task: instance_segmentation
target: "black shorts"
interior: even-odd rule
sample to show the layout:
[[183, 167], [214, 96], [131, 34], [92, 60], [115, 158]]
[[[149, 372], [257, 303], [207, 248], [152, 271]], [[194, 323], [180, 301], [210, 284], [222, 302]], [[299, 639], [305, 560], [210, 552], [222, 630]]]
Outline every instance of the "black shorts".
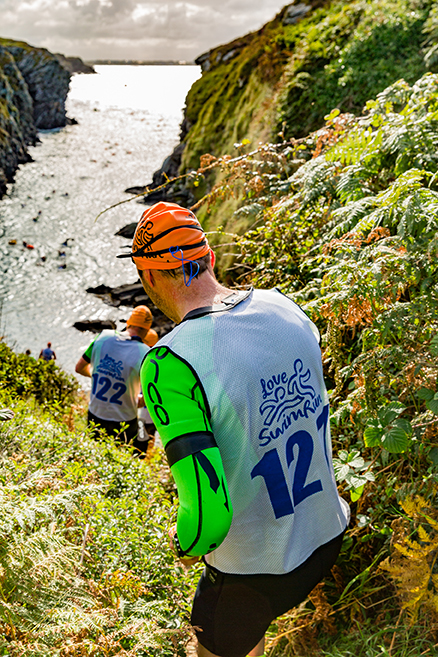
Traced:
[[221, 657], [245, 657], [261, 640], [272, 621], [304, 601], [313, 588], [329, 573], [337, 558], [342, 544], [343, 533], [319, 548], [302, 564], [291, 572], [284, 575], [236, 575], [224, 574], [207, 565], [199, 581], [193, 604], [191, 622], [194, 627], [199, 643], [211, 652]]

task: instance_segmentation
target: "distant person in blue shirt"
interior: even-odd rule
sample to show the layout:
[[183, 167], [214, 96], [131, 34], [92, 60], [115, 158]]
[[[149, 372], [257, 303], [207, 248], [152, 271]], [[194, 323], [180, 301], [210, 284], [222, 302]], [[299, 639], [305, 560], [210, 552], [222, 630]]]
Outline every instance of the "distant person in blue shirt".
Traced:
[[42, 349], [40, 353], [39, 358], [41, 358], [48, 362], [51, 360], [55, 360], [56, 359], [56, 355], [54, 351], [51, 348], [52, 344], [49, 341], [46, 348]]

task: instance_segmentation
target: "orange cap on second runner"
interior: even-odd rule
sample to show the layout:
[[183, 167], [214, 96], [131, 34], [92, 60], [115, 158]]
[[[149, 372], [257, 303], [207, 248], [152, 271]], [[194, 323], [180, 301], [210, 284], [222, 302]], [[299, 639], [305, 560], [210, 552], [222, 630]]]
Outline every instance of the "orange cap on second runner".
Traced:
[[131, 253], [119, 257], [131, 257], [138, 269], [173, 269], [181, 266], [183, 262], [194, 261], [206, 255], [210, 249], [207, 239], [201, 226], [195, 215], [191, 211], [173, 203], [159, 202], [154, 205], [144, 212], [136, 228]]
[[154, 329], [149, 329], [149, 330], [144, 340], [144, 341], [149, 347], [153, 347], [158, 341], [159, 337], [157, 333]]

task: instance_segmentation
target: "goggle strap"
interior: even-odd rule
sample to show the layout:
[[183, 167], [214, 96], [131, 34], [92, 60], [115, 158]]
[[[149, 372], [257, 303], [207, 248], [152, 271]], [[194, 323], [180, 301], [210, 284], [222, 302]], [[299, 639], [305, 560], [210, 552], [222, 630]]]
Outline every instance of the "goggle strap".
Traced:
[[[198, 275], [200, 267], [199, 263], [188, 260], [184, 260], [184, 256], [183, 251], [184, 247], [180, 247], [170, 247], [169, 250], [170, 254], [176, 259], [181, 262], [185, 286], [189, 287], [193, 279]], [[184, 266], [187, 262], [190, 266], [190, 272], [188, 280], [187, 280]], [[197, 268], [195, 273], [193, 273], [193, 265], [196, 265]], [[181, 257], [176, 256], [179, 251], [181, 253]]]

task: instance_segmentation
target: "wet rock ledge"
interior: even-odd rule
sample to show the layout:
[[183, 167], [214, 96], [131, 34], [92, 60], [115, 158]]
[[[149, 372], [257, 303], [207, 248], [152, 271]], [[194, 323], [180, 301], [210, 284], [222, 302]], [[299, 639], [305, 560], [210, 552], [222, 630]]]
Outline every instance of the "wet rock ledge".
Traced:
[[[126, 306], [131, 308], [141, 305], [147, 305], [150, 309], [153, 315], [153, 320], [152, 327], [157, 333], [160, 339], [174, 328], [175, 324], [170, 320], [154, 305], [146, 294], [140, 281], [136, 283], [124, 285], [113, 288], [103, 284], [93, 288], [88, 288], [86, 292], [95, 295], [100, 298], [106, 303], [114, 307]], [[73, 326], [78, 330], [83, 331], [90, 331], [96, 333], [108, 328], [115, 329], [117, 325], [111, 320], [90, 320], [77, 321]], [[126, 314], [126, 320], [130, 316], [130, 310]]]

